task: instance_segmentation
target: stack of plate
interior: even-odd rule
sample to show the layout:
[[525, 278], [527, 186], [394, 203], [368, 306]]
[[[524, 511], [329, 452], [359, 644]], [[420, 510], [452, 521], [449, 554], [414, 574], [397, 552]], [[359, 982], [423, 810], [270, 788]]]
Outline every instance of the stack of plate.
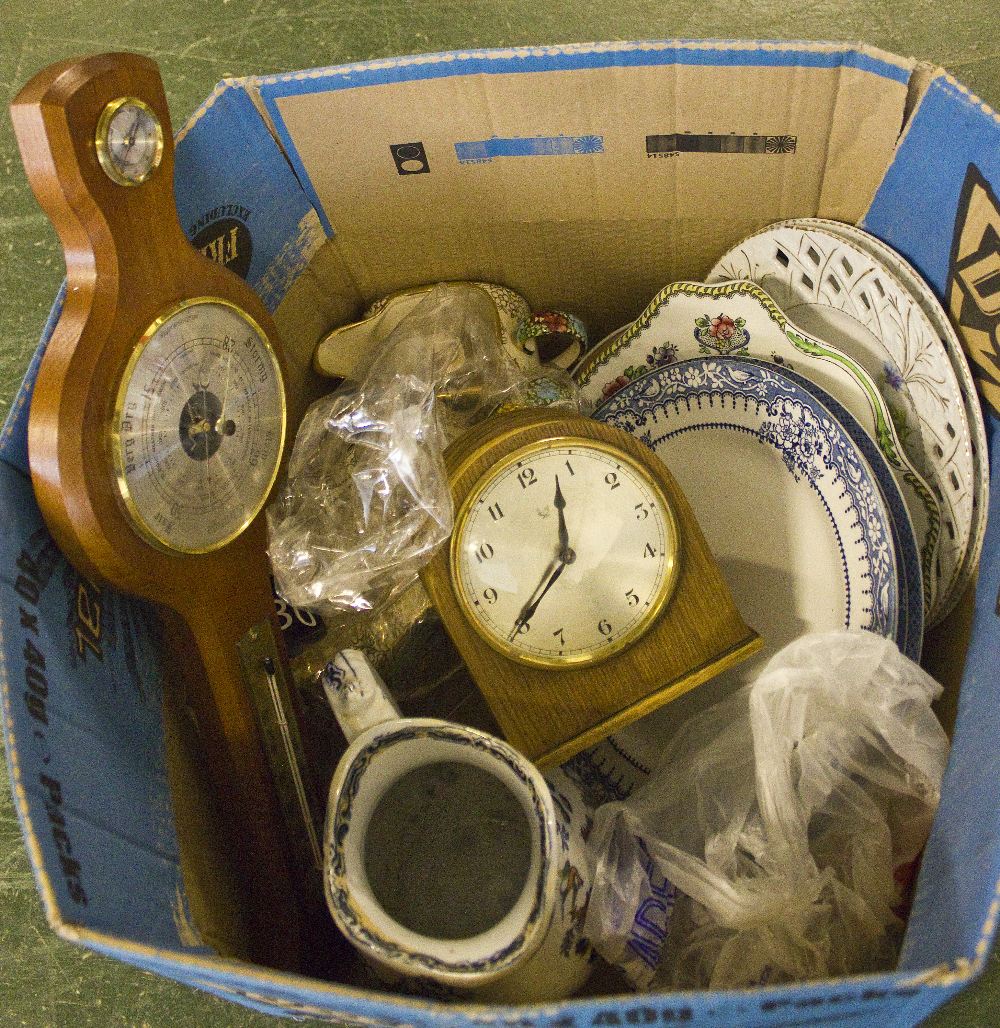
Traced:
[[574, 372], [586, 404], [598, 418], [633, 433], [661, 456], [685, 492], [746, 620], [766, 638], [763, 655], [613, 737], [595, 758], [614, 765], [617, 778], [641, 777], [667, 737], [688, 714], [750, 679], [765, 659], [803, 632], [859, 627], [892, 638], [909, 657], [919, 660], [925, 628], [948, 615], [972, 578], [980, 553], [988, 506], [985, 432], [968, 365], [943, 309], [913, 269], [879, 240], [852, 226], [812, 219], [780, 223], [744, 240], [718, 262], [706, 283], [680, 282], [664, 288], [634, 323], [606, 338], [583, 357]]

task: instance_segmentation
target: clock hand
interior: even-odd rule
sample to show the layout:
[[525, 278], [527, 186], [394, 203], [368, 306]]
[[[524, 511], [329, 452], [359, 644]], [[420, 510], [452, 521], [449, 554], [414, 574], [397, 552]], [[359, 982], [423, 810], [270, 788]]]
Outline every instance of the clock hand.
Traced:
[[566, 566], [575, 560], [575, 553], [569, 548], [558, 557], [554, 567], [551, 563], [547, 572], [547, 578], [543, 580], [543, 584], [529, 600], [522, 609], [514, 623], [514, 627], [508, 637], [508, 641], [512, 641], [520, 629], [530, 621], [544, 597], [558, 579]]
[[551, 576], [557, 568], [559, 564], [559, 560], [557, 556], [549, 564], [543, 573], [539, 582], [521, 609], [514, 622], [514, 626], [507, 639], [511, 641], [525, 619], [525, 614], [530, 610], [533, 612], [532, 606]]
[[559, 524], [558, 528], [559, 536], [559, 549], [560, 557], [564, 557], [569, 551], [569, 540], [564, 511], [566, 506], [566, 502], [561, 490], [558, 475], [555, 476], [556, 488], [554, 500], [554, 505], [558, 512]]

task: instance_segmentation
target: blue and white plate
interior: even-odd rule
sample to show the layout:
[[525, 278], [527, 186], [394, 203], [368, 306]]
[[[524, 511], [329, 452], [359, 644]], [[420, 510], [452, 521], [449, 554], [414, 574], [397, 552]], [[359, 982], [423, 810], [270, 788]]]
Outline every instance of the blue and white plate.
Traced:
[[847, 411], [820, 388], [784, 369], [753, 360], [699, 358], [656, 369], [625, 386], [597, 410], [594, 417], [628, 431], [653, 448], [678, 480], [722, 569], [745, 620], [762, 634], [766, 646], [759, 657], [717, 678], [611, 738], [592, 754], [607, 765], [623, 756], [637, 779], [685, 717], [748, 682], [771, 655], [804, 632], [846, 628], [865, 629], [894, 639], [904, 653], [918, 660], [922, 641], [922, 589], [916, 541], [898, 486], [876, 446]]
[[759, 360], [801, 374], [848, 409], [879, 446], [906, 502], [919, 545], [926, 611], [933, 611], [937, 585], [945, 567], [937, 560], [942, 527], [940, 507], [927, 483], [921, 478], [903, 449], [891, 413], [874, 380], [851, 357], [793, 325], [765, 291], [753, 282], [744, 280], [710, 285], [694, 282], [673, 282], [662, 289], [624, 334], [590, 351], [575, 372], [582, 400], [595, 408], [629, 382], [655, 368], [691, 358], [743, 358]]

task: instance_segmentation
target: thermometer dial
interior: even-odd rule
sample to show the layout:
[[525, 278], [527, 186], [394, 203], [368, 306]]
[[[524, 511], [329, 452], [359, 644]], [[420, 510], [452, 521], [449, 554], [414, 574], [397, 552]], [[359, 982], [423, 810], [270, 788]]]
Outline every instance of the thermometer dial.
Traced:
[[118, 184], [126, 186], [138, 185], [147, 180], [160, 163], [163, 151], [163, 134], [160, 120], [147, 103], [135, 97], [121, 97], [111, 102], [104, 108], [97, 127], [95, 140], [99, 162], [107, 175]]
[[119, 491], [136, 530], [148, 541], [165, 550], [201, 554], [219, 548], [237, 537], [261, 510], [277, 474], [285, 437], [285, 404], [283, 383], [277, 359], [262, 329], [246, 312], [230, 302], [214, 298], [197, 298], [180, 303], [151, 324], [139, 340], [120, 383], [112, 428], [112, 450]]

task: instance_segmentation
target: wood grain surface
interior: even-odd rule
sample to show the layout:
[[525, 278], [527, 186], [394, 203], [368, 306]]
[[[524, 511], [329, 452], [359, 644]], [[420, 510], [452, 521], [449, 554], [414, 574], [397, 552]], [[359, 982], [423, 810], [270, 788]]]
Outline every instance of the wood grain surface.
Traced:
[[[57, 63], [33, 78], [16, 97], [10, 111], [31, 186], [62, 240], [67, 266], [67, 300], [37, 375], [29, 423], [29, 456], [34, 489], [48, 526], [63, 552], [86, 574], [160, 605], [164, 617], [172, 688], [179, 690], [198, 723], [207, 772], [215, 784], [218, 802], [214, 815], [225, 834], [224, 852], [242, 855], [236, 871], [244, 884], [249, 931], [246, 941], [233, 940], [233, 953], [284, 968], [298, 968], [302, 895], [253, 706], [249, 700], [236, 645], [250, 628], [274, 618], [263, 515], [232, 543], [207, 554], [180, 554], [150, 545], [134, 529], [117, 490], [110, 449], [113, 402], [138, 338], [164, 312], [190, 296], [220, 297], [246, 309], [272, 340], [278, 337], [267, 311], [246, 284], [192, 248], [180, 228], [173, 199], [173, 145], [166, 99], [155, 63], [142, 56], [121, 54]], [[160, 116], [165, 136], [162, 161], [147, 181], [131, 189], [117, 185], [104, 173], [94, 155], [93, 130], [108, 102], [120, 96], [143, 97]]]

